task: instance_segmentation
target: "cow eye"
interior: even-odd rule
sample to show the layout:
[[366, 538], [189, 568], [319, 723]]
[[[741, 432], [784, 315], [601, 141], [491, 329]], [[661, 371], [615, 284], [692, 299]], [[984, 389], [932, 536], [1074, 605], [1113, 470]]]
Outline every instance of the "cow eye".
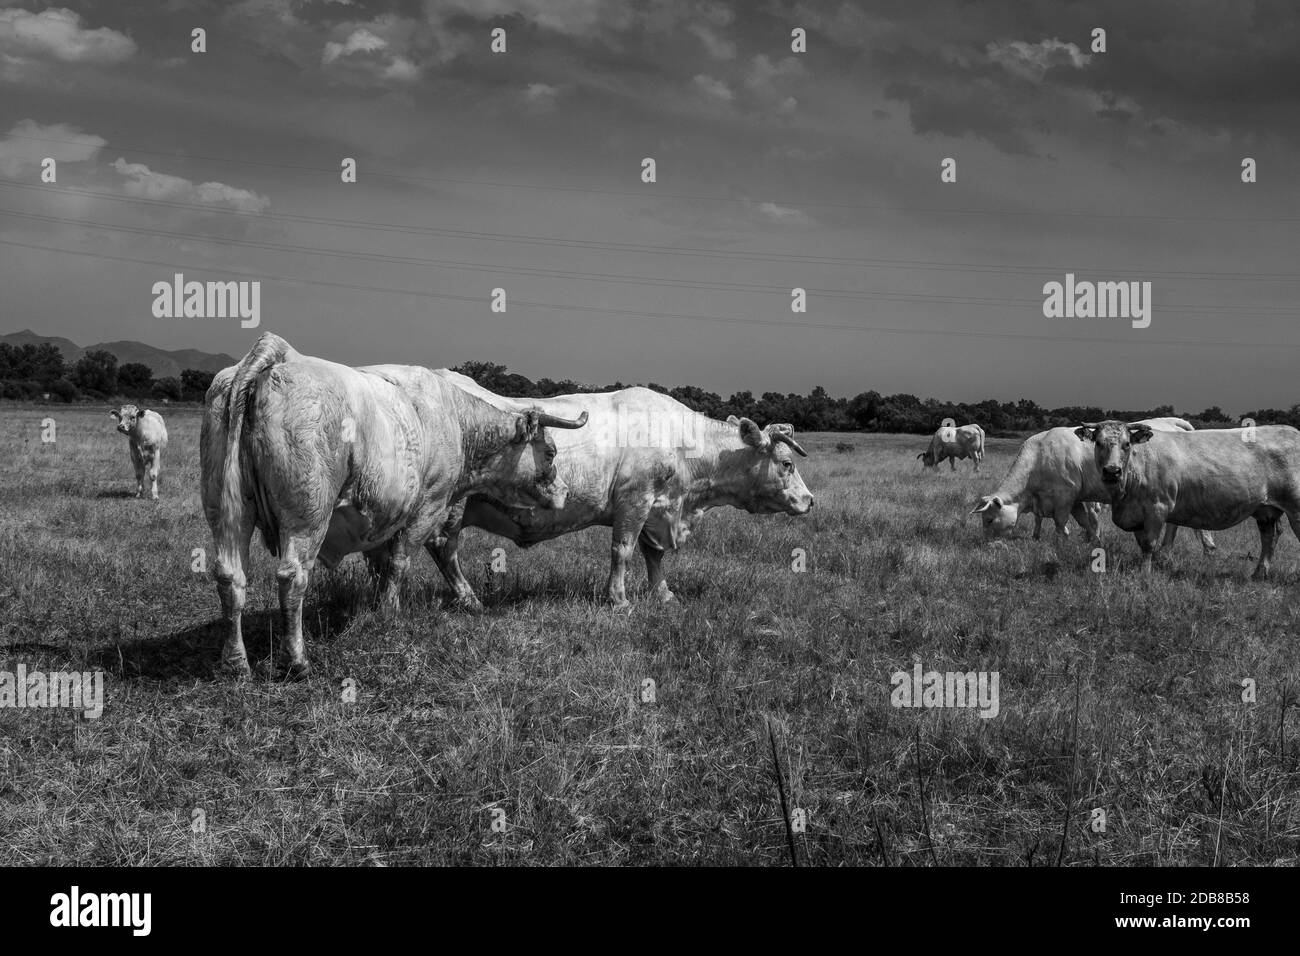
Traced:
[[786, 472], [792, 472], [794, 469], [794, 465], [792, 461], [783, 461], [783, 467]]

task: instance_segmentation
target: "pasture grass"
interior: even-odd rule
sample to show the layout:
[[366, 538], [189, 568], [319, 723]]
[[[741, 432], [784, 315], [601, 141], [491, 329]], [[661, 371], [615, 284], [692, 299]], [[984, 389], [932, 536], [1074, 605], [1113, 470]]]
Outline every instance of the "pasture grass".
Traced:
[[[1296, 625], [1297, 542], [1281, 540], [1272, 583], [1248, 582], [1259, 539], [1252, 522], [1222, 534], [1212, 559], [1185, 530], [1165, 567], [1142, 580], [1135, 543], [1104, 520], [1109, 570], [1097, 574], [1080, 539], [1029, 541], [1029, 518], [1006, 545], [985, 546], [969, 507], [1005, 473], [1018, 442], [991, 439], [983, 472], [921, 473], [916, 436], [800, 435], [810, 455], [799, 467], [818, 504], [806, 519], [712, 511], [683, 551], [664, 560], [679, 605], [649, 604], [640, 560], [629, 576], [630, 613], [602, 606], [609, 532], [597, 528], [525, 550], [470, 530], [462, 560], [488, 611], [480, 617], [442, 609], [443, 584], [427, 555], [417, 560], [399, 617], [385, 621], [372, 606], [373, 588], [359, 557], [314, 576], [305, 611], [313, 678], [298, 684], [214, 680], [220, 609], [210, 577], [192, 570], [194, 548], [213, 553], [198, 494], [198, 412], [172, 411], [158, 503], [137, 499], [125, 441], [99, 411], [0, 406], [0, 670], [104, 670], [106, 709], [99, 720], [66, 710], [0, 709], [0, 841], [8, 864], [789, 864], [772, 751], [774, 741], [789, 801], [808, 821], [793, 843], [801, 865], [1293, 865], [1300, 861]], [[917, 657], [927, 670], [998, 672], [1001, 713], [890, 707], [890, 676]], [[277, 621], [272, 561], [257, 541], [244, 631], [254, 665], [269, 658]], [[494, 547], [506, 549], [506, 573], [486, 570]], [[57, 442], [41, 443], [41, 419], [55, 419]], [[1242, 678], [1255, 679], [1257, 702], [1242, 703]], [[792, 572], [792, 551], [804, 549], [808, 571]], [[1106, 811], [1104, 832], [1090, 827], [1094, 807]], [[642, 702], [645, 679], [654, 680], [654, 703]]]

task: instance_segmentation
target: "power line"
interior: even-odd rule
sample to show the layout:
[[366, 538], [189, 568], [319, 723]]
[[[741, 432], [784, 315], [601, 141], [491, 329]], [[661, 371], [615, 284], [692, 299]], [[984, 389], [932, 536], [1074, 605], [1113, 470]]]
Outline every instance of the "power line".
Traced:
[[[714, 290], [756, 294], [789, 296], [789, 286], [758, 285], [583, 272], [535, 267], [472, 262], [322, 248], [231, 237], [195, 235], [190, 233], [20, 212], [0, 208], [0, 214], [27, 220], [89, 227], [133, 234], [261, 249], [276, 252], [403, 265], [413, 265], [490, 273], [499, 276], [513, 274], [581, 281]], [[1041, 305], [1041, 299], [863, 290], [819, 289], [809, 285], [810, 294], [834, 300], [859, 299], [1002, 307]], [[1240, 309], [1227, 306], [1204, 307], [1169, 303], [1164, 307], [1188, 313], [1223, 314], [1258, 316], [1293, 315], [1296, 309], [1287, 307], [1260, 307]]]
[[[736, 252], [699, 247], [585, 240], [569, 238], [485, 232], [280, 213], [254, 213], [187, 202], [114, 195], [95, 190], [58, 186], [57, 191], [109, 201], [166, 207], [259, 220], [267, 220], [507, 243], [531, 244], [643, 255], [662, 255], [742, 261], [856, 266], [866, 268], [887, 268], [908, 271], [965, 272], [979, 274], [1020, 275], [1024, 274], [1057, 275], [1068, 272], [1151, 278], [1174, 278], [1198, 281], [1300, 281], [1300, 273], [1263, 273], [1157, 270], [1088, 266], [1053, 266], [1037, 264], [996, 264], [904, 259], [848, 257], [792, 253]], [[49, 192], [51, 186], [0, 179], [0, 186]]]
[[[399, 182], [463, 185], [496, 188], [570, 192], [635, 198], [641, 200], [656, 199], [749, 204], [767, 202], [794, 207], [836, 208], [869, 211], [951, 215], [996, 216], [1178, 222], [1208, 222], [1250, 225], [1300, 222], [1300, 217], [1250, 217], [1176, 216], [1143, 214], [1083, 212], [1079, 211], [961, 209], [838, 202], [803, 199], [766, 199], [757, 201], [750, 198], [662, 192], [658, 189], [622, 190], [590, 187], [422, 176], [367, 171], [369, 177]], [[175, 159], [281, 169], [338, 176], [341, 169], [229, 157], [218, 157], [172, 152], [115, 144], [112, 149]], [[9, 133], [10, 138], [87, 147], [87, 142]], [[108, 143], [96, 149], [108, 149]]]
[[[587, 306], [564, 305], [515, 299], [515, 305], [565, 312], [591, 313], [804, 329], [811, 328], [840, 331], [1022, 341], [1031, 340], [1064, 343], [1231, 348], [1300, 348], [1300, 343], [1268, 343], [1251, 340], [1202, 342], [1186, 340], [1151, 339], [1144, 336], [1125, 338], [1102, 338], [1066, 335], [1051, 335], [889, 327], [758, 319], [697, 314], [687, 314]], [[242, 270], [231, 274], [244, 278], [426, 298], [471, 302], [483, 305], [483, 297], [291, 277]], [[172, 269], [203, 269], [207, 266], [66, 249], [0, 238], [0, 245], [4, 245], [103, 260], [149, 265]]]

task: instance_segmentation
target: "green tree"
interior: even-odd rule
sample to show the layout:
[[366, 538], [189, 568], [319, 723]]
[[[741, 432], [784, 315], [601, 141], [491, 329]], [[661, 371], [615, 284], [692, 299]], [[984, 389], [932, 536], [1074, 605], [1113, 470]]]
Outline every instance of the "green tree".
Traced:
[[143, 363], [125, 363], [118, 369], [117, 376], [118, 387], [127, 395], [148, 394], [153, 382], [153, 374], [151, 368]]
[[163, 398], [175, 401], [181, 399], [183, 392], [180, 380], [175, 377], [165, 377], [154, 382], [152, 389], [152, 396], [159, 398]]
[[183, 396], [188, 400], [203, 400], [216, 373], [195, 369], [186, 369], [181, 372], [180, 380]]
[[73, 383], [84, 390], [110, 396], [116, 389], [117, 383], [118, 362], [113, 354], [104, 350], [91, 350], [75, 363], [71, 377]]

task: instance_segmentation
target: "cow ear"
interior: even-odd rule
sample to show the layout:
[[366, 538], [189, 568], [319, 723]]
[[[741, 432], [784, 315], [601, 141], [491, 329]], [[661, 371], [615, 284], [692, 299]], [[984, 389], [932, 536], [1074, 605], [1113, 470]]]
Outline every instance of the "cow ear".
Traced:
[[918, 455], [915, 457], [919, 460], [923, 459], [925, 456], [925, 452], [924, 452], [916, 454]]
[[740, 434], [743, 441], [750, 446], [760, 449], [770, 446], [770, 437], [749, 418], [740, 418], [739, 423]]
[[535, 409], [531, 409], [516, 418], [516, 433], [512, 443], [518, 444], [529, 443], [536, 438], [538, 427], [538, 413]]
[[120, 421], [121, 416], [119, 411], [115, 410], [111, 410], [107, 413], [111, 416]]
[[1153, 431], [1150, 426], [1144, 424], [1130, 425], [1128, 429], [1131, 442], [1136, 443], [1141, 443], [1150, 439], [1153, 435]]
[[991, 497], [984, 497], [981, 501], [969, 514], [977, 514], [985, 511], [992, 507], [993, 507], [995, 499]]
[[1075, 431], [1076, 436], [1081, 440], [1085, 442], [1091, 442], [1095, 440], [1095, 427], [1085, 424], [1081, 424]]
[[138, 408], [136, 414], [137, 419], [142, 418], [146, 413], [149, 410], [145, 408]]

